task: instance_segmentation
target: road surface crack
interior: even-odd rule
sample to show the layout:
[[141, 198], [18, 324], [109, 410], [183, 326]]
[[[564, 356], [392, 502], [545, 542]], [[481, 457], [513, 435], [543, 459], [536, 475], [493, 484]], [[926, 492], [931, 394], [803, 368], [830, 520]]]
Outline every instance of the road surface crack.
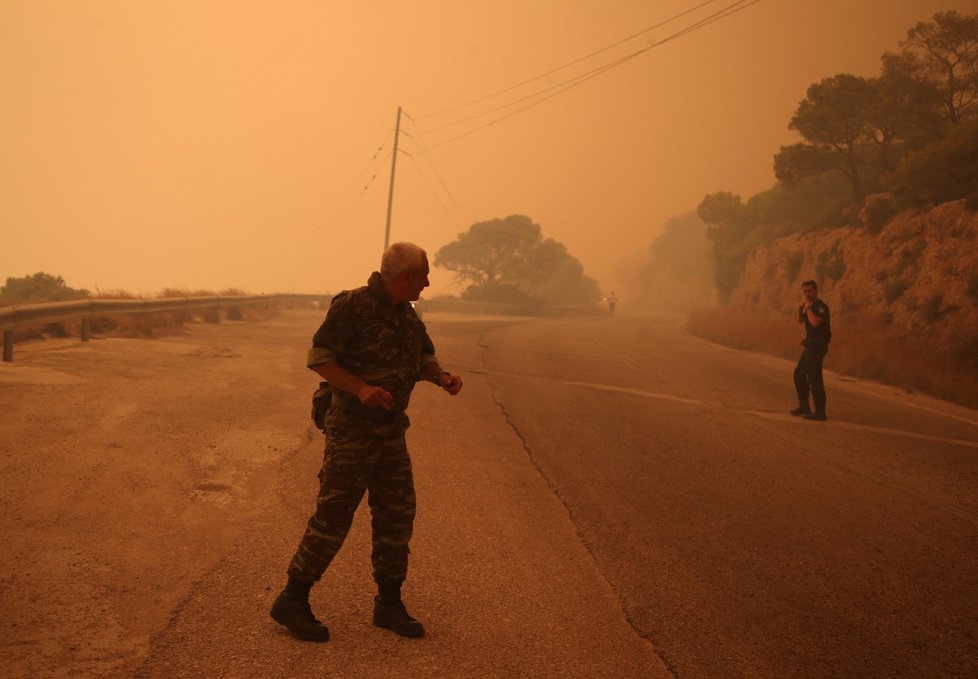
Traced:
[[536, 457], [524, 434], [516, 423], [500, 397], [500, 391], [493, 383], [486, 356], [489, 347], [484, 337], [480, 337], [479, 344], [482, 350], [482, 370], [494, 402], [505, 421], [521, 443], [527, 458], [551, 492], [566, 512], [577, 537], [589, 556], [596, 571], [609, 591], [613, 593], [624, 620], [631, 630], [650, 647], [673, 677], [679, 677], [678, 668], [660, 649], [654, 637], [641, 629], [629, 613], [621, 596], [602, 570], [590, 543], [581, 529], [580, 524], [571, 508], [552, 479], [548, 476]]

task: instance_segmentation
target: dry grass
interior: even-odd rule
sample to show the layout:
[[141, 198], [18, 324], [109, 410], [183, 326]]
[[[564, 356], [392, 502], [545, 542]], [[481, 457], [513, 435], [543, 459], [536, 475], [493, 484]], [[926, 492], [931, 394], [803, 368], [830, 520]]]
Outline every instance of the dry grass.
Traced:
[[[825, 367], [839, 373], [899, 386], [910, 392], [920, 391], [973, 408], [978, 407], [978, 370], [976, 366], [930, 350], [921, 343], [899, 337], [882, 323], [842, 318], [833, 320], [833, 339], [825, 363]], [[782, 323], [734, 309], [715, 308], [694, 311], [689, 315], [688, 328], [693, 334], [725, 345], [795, 359], [801, 352], [800, 341], [803, 335], [802, 326], [787, 316]]]
[[249, 294], [241, 289], [233, 288], [228, 288], [217, 292], [209, 290], [192, 290], [185, 288], [164, 288], [157, 296], [158, 298], [193, 297], [220, 296], [243, 296]]
[[[93, 335], [107, 337], [154, 337], [178, 334], [185, 323], [198, 322], [220, 322], [224, 320], [259, 320], [273, 316], [279, 312], [274, 307], [262, 305], [244, 305], [239, 307], [227, 306], [220, 309], [204, 308], [185, 311], [175, 311], [90, 318], [90, 327]], [[17, 328], [14, 332], [14, 342], [56, 337], [78, 337], [81, 333], [81, 319], [46, 324], [42, 327]], [[219, 291], [166, 288], [154, 297], [158, 299], [211, 296], [241, 296], [249, 294], [239, 289], [231, 288]], [[146, 298], [123, 289], [103, 290], [97, 289], [91, 299], [136, 300]]]
[[[165, 312], [161, 313], [139, 314], [91, 318], [91, 332], [97, 335], [117, 337], [154, 337], [178, 333], [184, 323], [191, 319], [186, 312]], [[123, 289], [107, 290], [98, 290], [92, 299], [136, 300], [146, 298], [141, 295], [134, 294]]]

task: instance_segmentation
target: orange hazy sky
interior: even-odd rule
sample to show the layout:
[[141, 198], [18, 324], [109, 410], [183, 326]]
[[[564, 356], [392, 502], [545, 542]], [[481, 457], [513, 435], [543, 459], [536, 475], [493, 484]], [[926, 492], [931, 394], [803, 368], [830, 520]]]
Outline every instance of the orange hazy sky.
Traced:
[[[657, 46], [586, 82], [501, 120], [569, 80], [657, 43], [736, 1], [524, 0], [393, 2], [138, 0], [3, 0], [0, 10], [0, 279], [42, 271], [61, 276], [73, 287], [152, 294], [166, 287], [215, 290], [238, 288], [251, 293], [332, 291], [363, 284], [383, 249], [395, 112], [404, 108], [390, 240], [413, 240], [433, 253], [475, 222], [517, 213], [528, 215], [579, 259], [605, 292], [619, 285], [623, 268], [643, 255], [668, 218], [695, 209], [704, 194], [726, 189], [746, 197], [773, 185], [773, 153], [797, 139], [786, 125], [810, 83], [841, 72], [876, 76], [882, 52], [895, 49], [908, 28], [940, 11], [978, 12], [978, 2], [915, 0], [762, 0], [731, 16]], [[699, 5], [703, 7], [625, 43], [496, 97], [485, 97], [592, 53]], [[448, 272], [433, 270], [431, 293], [457, 291]]]

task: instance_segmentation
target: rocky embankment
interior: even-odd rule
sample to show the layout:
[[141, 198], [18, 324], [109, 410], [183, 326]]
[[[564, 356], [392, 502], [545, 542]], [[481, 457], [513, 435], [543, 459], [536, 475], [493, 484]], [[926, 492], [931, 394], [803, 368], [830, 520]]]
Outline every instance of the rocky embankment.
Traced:
[[845, 333], [850, 341], [863, 332], [870, 341], [899, 342], [966, 369], [978, 370], [978, 212], [970, 211], [963, 200], [942, 204], [927, 210], [906, 210], [883, 222], [873, 219], [873, 207], [887, 198], [883, 197], [871, 197], [859, 216], [860, 225], [794, 234], [755, 248], [730, 300], [730, 306], [774, 319], [792, 315], [799, 302], [801, 281], [812, 278], [818, 280], [821, 294], [832, 310], [834, 336]]

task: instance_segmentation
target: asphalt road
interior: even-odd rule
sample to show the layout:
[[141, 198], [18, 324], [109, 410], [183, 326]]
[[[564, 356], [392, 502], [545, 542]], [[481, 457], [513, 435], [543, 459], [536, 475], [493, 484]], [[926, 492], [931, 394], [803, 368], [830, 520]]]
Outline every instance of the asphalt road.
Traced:
[[974, 412], [869, 383], [828, 378], [828, 423], [801, 421], [786, 413], [794, 404], [790, 362], [721, 348], [689, 337], [673, 319], [562, 320], [521, 325], [486, 334], [485, 368], [497, 400], [524, 441], [529, 455], [570, 513], [581, 538], [621, 600], [632, 627], [652, 643], [672, 671], [681, 677], [978, 677], [978, 418]]
[[151, 340], [53, 341], [18, 347], [16, 364], [0, 366], [0, 532], [0, 667], [12, 676], [274, 677], [624, 677], [961, 677], [978, 675], [978, 414], [925, 397], [829, 375], [829, 422], [802, 422], [788, 415], [793, 393], [790, 362], [718, 347], [688, 336], [677, 317], [526, 320], [427, 315], [443, 363], [464, 376], [466, 389], [454, 399], [423, 383], [415, 392], [409, 433], [420, 505], [405, 601], [430, 631], [424, 640], [406, 640], [370, 626], [369, 515], [362, 509], [349, 540], [311, 600], [334, 638], [322, 646], [295, 641], [266, 616], [314, 500], [322, 443], [305, 418], [315, 376], [302, 368], [306, 345], [322, 312], [294, 310], [267, 321], [191, 326], [180, 336]]

